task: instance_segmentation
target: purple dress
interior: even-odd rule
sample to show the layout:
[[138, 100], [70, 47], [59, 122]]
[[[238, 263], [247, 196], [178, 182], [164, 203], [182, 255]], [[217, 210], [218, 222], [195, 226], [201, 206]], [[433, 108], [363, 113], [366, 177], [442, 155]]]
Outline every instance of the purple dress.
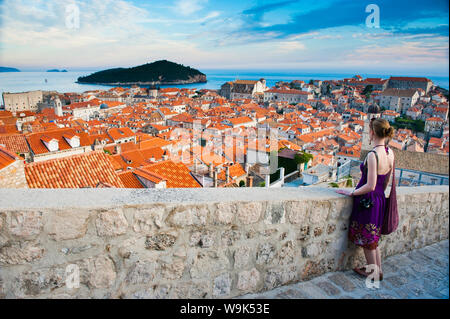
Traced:
[[[386, 199], [384, 189], [385, 180], [389, 177], [389, 173], [384, 175], [377, 175], [377, 180], [375, 190], [363, 195], [357, 195], [353, 197], [353, 207], [350, 219], [349, 236], [349, 240], [359, 246], [372, 250], [377, 248], [380, 237], [380, 232], [383, 221], [386, 204]], [[364, 167], [364, 162], [360, 166], [362, 174], [361, 178], [356, 188], [357, 189], [367, 183], [367, 173]], [[367, 209], [360, 206], [360, 200], [363, 198], [369, 198], [373, 203], [372, 207]], [[386, 147], [386, 151], [388, 154], [388, 150]]]

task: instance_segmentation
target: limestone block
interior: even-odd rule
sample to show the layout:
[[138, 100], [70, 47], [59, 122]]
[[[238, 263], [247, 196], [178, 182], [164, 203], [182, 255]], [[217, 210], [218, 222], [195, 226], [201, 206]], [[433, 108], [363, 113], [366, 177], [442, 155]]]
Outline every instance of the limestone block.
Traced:
[[229, 295], [230, 294], [232, 281], [230, 276], [228, 273], [224, 273], [214, 278], [213, 283], [213, 295], [217, 297], [224, 297]]
[[260, 275], [259, 271], [255, 268], [250, 269], [252, 270], [246, 271], [241, 271], [238, 275], [237, 287], [239, 290], [246, 291], [252, 291], [256, 290], [257, 287], [260, 280]]
[[161, 285], [156, 285], [152, 287], [140, 290], [137, 291], [129, 294], [125, 294], [123, 297], [126, 299], [166, 299], [170, 298], [171, 289], [171, 285], [165, 284]]
[[192, 282], [188, 282], [178, 283], [173, 290], [173, 298], [178, 299], [201, 299], [210, 298], [211, 291], [211, 287], [210, 283], [206, 281], [198, 282], [194, 282], [190, 281]]
[[206, 231], [196, 231], [192, 232], [190, 238], [189, 242], [190, 246], [198, 246], [204, 248], [208, 248], [213, 246], [215, 241], [213, 232], [204, 230]]
[[127, 284], [131, 285], [148, 284], [154, 279], [156, 274], [157, 264], [154, 260], [138, 260], [129, 270], [125, 280]]
[[13, 293], [16, 298], [21, 298], [35, 296], [65, 286], [65, 268], [61, 267], [53, 267], [51, 268], [41, 269], [34, 271], [30, 271], [24, 272], [17, 276], [14, 280], [13, 289]]
[[294, 281], [298, 278], [297, 268], [293, 265], [286, 268], [274, 268], [268, 270], [264, 279], [264, 290], [268, 290], [283, 285], [290, 283]]
[[84, 272], [85, 278], [89, 287], [98, 288], [108, 288], [112, 286], [115, 281], [117, 276], [114, 263], [109, 257], [104, 255], [99, 255], [101, 256], [92, 257], [85, 259], [81, 262], [81, 268]]
[[318, 243], [311, 243], [303, 247], [302, 248], [302, 256], [305, 258], [309, 258], [319, 256], [322, 252], [323, 251], [321, 243], [317, 242]]
[[291, 241], [287, 241], [281, 248], [277, 253], [276, 259], [276, 263], [280, 265], [284, 265], [291, 264], [294, 262], [295, 254], [294, 243]]
[[158, 207], [136, 211], [134, 215], [134, 221], [133, 230], [138, 233], [148, 233], [155, 230], [159, 229], [163, 226], [163, 222], [164, 208], [159, 206]]
[[185, 263], [181, 261], [174, 261], [170, 263], [162, 262], [161, 265], [161, 276], [163, 279], [172, 280], [180, 279], [182, 277], [184, 269], [185, 269]]
[[0, 264], [17, 265], [30, 263], [34, 261], [43, 257], [45, 250], [41, 245], [31, 243], [21, 242], [14, 242], [6, 245], [0, 248]]
[[126, 233], [128, 225], [128, 223], [124, 216], [122, 212], [118, 211], [108, 211], [99, 213], [96, 220], [97, 234], [100, 236], [117, 236]]
[[49, 220], [44, 228], [51, 238], [57, 241], [80, 238], [85, 235], [87, 229], [88, 223], [88, 219], [91, 214], [87, 211], [72, 211], [69, 210], [65, 211], [51, 212], [47, 215], [49, 216]]
[[331, 208], [329, 218], [334, 220], [337, 219], [348, 220], [350, 217], [352, 210], [353, 204], [353, 200], [350, 198], [340, 198], [338, 199], [334, 199], [331, 204]]
[[264, 222], [267, 224], [284, 224], [285, 222], [285, 211], [283, 203], [273, 203], [269, 204], [265, 213], [265, 217]]
[[33, 237], [39, 234], [43, 228], [42, 217], [42, 212], [29, 211], [31, 212], [12, 212], [8, 213], [7, 222], [9, 231], [11, 234], [21, 238], [28, 239]]
[[313, 201], [312, 204], [311, 212], [309, 220], [312, 226], [317, 226], [320, 224], [322, 224], [327, 221], [329, 213], [330, 213], [331, 209], [331, 205], [329, 201]]
[[235, 269], [239, 269], [245, 267], [249, 263], [251, 256], [252, 249], [248, 246], [242, 246], [237, 248], [234, 252], [233, 257], [234, 255], [234, 267]]
[[263, 208], [263, 204], [260, 202], [252, 202], [248, 203], [245, 203], [239, 204], [239, 208], [237, 214], [238, 219], [240, 223], [246, 225], [258, 222]]
[[174, 233], [160, 233], [155, 235], [147, 236], [145, 243], [145, 247], [148, 249], [153, 250], [165, 250], [171, 247], [175, 244], [177, 237]]
[[200, 278], [207, 278], [213, 276], [217, 273], [226, 269], [229, 267], [229, 261], [222, 251], [208, 251], [206, 252], [200, 252], [196, 255], [191, 268], [190, 271], [191, 278], [197, 279]]
[[242, 232], [238, 230], [229, 229], [231, 230], [226, 230], [221, 233], [221, 237], [222, 245], [231, 246], [235, 244], [235, 242], [236, 242], [242, 238]]
[[218, 203], [217, 206], [215, 214], [216, 218], [214, 218], [215, 223], [218, 224], [225, 224], [223, 225], [231, 224], [236, 213], [236, 208], [234, 203]]
[[208, 218], [209, 211], [207, 205], [201, 206], [186, 207], [182, 206], [174, 209], [170, 214], [168, 218], [169, 223], [173, 226], [180, 227], [193, 226], [191, 225], [199, 226], [206, 225]]
[[286, 208], [286, 213], [288, 217], [289, 222], [293, 224], [298, 224], [303, 225], [307, 223], [308, 223], [308, 219], [310, 212], [311, 209], [310, 202], [302, 201], [290, 201], [292, 202], [287, 202], [285, 206]]
[[275, 255], [275, 247], [270, 243], [264, 243], [259, 246], [256, 257], [256, 263], [259, 264], [269, 264], [273, 259]]

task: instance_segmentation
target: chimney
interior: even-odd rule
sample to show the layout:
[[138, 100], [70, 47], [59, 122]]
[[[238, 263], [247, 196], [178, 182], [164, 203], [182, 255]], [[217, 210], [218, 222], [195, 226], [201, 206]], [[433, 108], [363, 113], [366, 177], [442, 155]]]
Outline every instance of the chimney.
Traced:
[[217, 188], [218, 186], [218, 181], [217, 177], [218, 173], [215, 169], [213, 172], [213, 180], [214, 188]]
[[248, 176], [247, 175], [246, 180], [247, 187], [253, 187], [253, 176]]
[[214, 169], [213, 167], [213, 163], [211, 162], [208, 167], [209, 167], [209, 177], [212, 178], [213, 178], [213, 173]]
[[117, 144], [115, 146], [115, 153], [117, 154], [121, 154], [121, 146]]
[[229, 183], [230, 181], [230, 168], [228, 165], [226, 168], [226, 183]]

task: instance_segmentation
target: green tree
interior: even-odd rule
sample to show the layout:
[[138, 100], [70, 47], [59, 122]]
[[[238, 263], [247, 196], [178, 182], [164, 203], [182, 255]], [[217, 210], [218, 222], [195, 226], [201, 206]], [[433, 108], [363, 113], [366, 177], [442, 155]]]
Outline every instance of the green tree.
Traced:
[[242, 179], [239, 183], [239, 187], [245, 187], [245, 183]]
[[300, 164], [307, 163], [311, 160], [313, 159], [313, 155], [305, 152], [301, 152], [303, 153], [297, 153], [294, 158], [295, 161], [297, 165]]
[[364, 89], [362, 93], [362, 94], [366, 96], [366, 98], [369, 98], [371, 94], [373, 91], [373, 85], [367, 85]]

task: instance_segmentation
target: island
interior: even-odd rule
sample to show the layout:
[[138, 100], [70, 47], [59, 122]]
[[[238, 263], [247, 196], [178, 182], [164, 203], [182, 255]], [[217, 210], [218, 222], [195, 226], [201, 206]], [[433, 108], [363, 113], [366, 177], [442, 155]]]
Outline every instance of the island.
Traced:
[[50, 70], [45, 71], [48, 72], [69, 72], [66, 70], [60, 70], [56, 69], [52, 69]]
[[1, 67], [0, 65], [0, 72], [22, 72], [18, 69], [9, 67]]
[[115, 68], [97, 72], [87, 76], [79, 77], [76, 83], [82, 83], [108, 85], [156, 85], [179, 84], [203, 83], [207, 82], [206, 75], [196, 69], [176, 63], [165, 60], [161, 60], [152, 63], [148, 63], [143, 65], [129, 68]]

